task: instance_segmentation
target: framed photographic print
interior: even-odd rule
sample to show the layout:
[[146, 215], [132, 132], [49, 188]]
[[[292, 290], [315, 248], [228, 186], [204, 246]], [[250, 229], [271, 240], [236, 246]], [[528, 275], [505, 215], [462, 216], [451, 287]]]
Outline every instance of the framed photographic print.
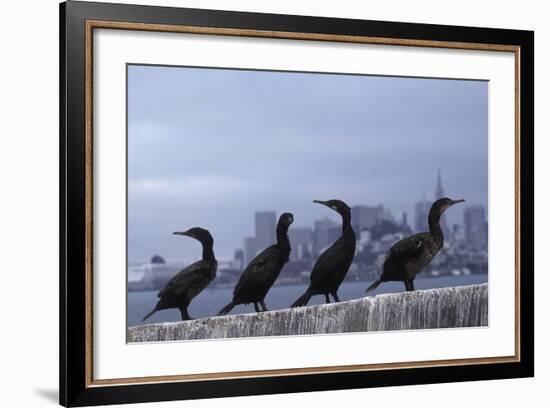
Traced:
[[61, 151], [60, 402], [66, 406], [93, 405], [522, 377], [534, 375], [533, 280], [533, 151], [534, 33], [525, 31], [68, 1], [60, 5], [60, 147]]

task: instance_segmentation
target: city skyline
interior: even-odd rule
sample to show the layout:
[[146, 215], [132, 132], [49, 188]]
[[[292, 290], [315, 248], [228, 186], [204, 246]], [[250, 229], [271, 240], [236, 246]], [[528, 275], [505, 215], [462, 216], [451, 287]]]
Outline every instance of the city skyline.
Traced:
[[[292, 246], [291, 260], [297, 260], [302, 258], [298, 244], [317, 242], [318, 246], [316, 250], [321, 250], [329, 245], [337, 239], [341, 232], [341, 221], [338, 215], [329, 218], [328, 214], [314, 220], [312, 225], [305, 225], [293, 224], [288, 232]], [[254, 234], [243, 237], [241, 245], [234, 248], [232, 253], [225, 256], [218, 256], [218, 258], [227, 261], [243, 256], [245, 264], [249, 263], [255, 255], [276, 242], [276, 223], [263, 224], [263, 228], [257, 223], [258, 215], [271, 217], [274, 221], [281, 214], [274, 210], [263, 210], [250, 214], [255, 221], [253, 230]], [[451, 227], [456, 226], [463, 229], [463, 233], [466, 239], [471, 241], [477, 245], [481, 245], [478, 236], [473, 236], [480, 231], [472, 231], [473, 228], [479, 228], [480, 224], [487, 223], [487, 209], [482, 205], [465, 205], [459, 212], [460, 221], [446, 227], [446, 237], [450, 234]], [[410, 228], [413, 233], [427, 231], [427, 218], [423, 217], [422, 222], [425, 226], [412, 225], [408, 222], [404, 225]], [[384, 209], [384, 205], [380, 204], [371, 207], [363, 204], [359, 204], [351, 207], [352, 213], [360, 207], [369, 207], [369, 209]], [[169, 260], [177, 259], [181, 261], [182, 257], [166, 257], [158, 250], [150, 256], [159, 255]], [[398, 225], [403, 226], [402, 219], [397, 219], [396, 214], [390, 213], [391, 219]], [[358, 236], [362, 230], [355, 224], [353, 226]], [[258, 243], [256, 235], [260, 230], [262, 240]], [[318, 230], [327, 234], [320, 237], [316, 235]], [[380, 219], [387, 219], [388, 212], [384, 212]], [[487, 230], [480, 233], [487, 240]], [[408, 212], [402, 212], [401, 216], [405, 215], [406, 220]], [[373, 226], [377, 225], [370, 222], [365, 223]], [[148, 262], [145, 258], [142, 262]]]
[[[360, 240], [361, 232], [367, 230], [371, 231], [383, 221], [389, 221], [405, 229], [409, 229], [413, 232], [423, 232], [429, 229], [427, 219], [431, 204], [428, 200], [415, 203], [415, 224], [410, 226], [407, 220], [407, 213], [403, 212], [401, 219], [384, 208], [383, 204], [372, 206], [361, 204], [351, 206], [352, 225]], [[341, 224], [338, 215], [336, 219], [328, 217], [314, 220], [313, 225], [294, 225], [288, 230], [292, 249], [291, 260], [295, 261], [302, 259], [304, 250], [310, 252], [319, 253], [337, 239], [341, 233]], [[488, 238], [486, 211], [484, 206], [475, 204], [464, 206], [461, 212], [461, 221], [448, 226], [445, 217], [441, 217], [440, 223], [447, 239], [451, 236], [454, 226], [462, 227], [462, 234], [465, 239], [480, 248], [486, 246]], [[272, 210], [263, 210], [254, 213], [255, 225], [255, 235], [244, 237], [242, 249], [244, 253], [245, 263], [249, 263], [256, 255], [268, 246], [276, 242], [275, 230], [278, 213]], [[434, 200], [445, 196], [445, 191], [440, 170], [438, 170], [437, 182], [434, 194]]]
[[[235, 249], [243, 247], [243, 239], [255, 234], [254, 215], [255, 211], [274, 210], [278, 214], [289, 210], [295, 217], [293, 228], [313, 225], [314, 221], [327, 217], [339, 223], [339, 217], [327, 209], [312, 203], [313, 199], [341, 198], [350, 205], [382, 206], [398, 218], [404, 210], [413, 228], [414, 204], [425, 198], [431, 203], [440, 168], [447, 196], [466, 199], [468, 204], [478, 204], [487, 209], [487, 82], [476, 81], [212, 69], [129, 65], [128, 71], [128, 262], [146, 261], [157, 251], [168, 259], [195, 259], [200, 256], [200, 244], [184, 238], [173, 236], [171, 232], [199, 225], [209, 229], [214, 237], [216, 255], [221, 258], [231, 258]], [[448, 211], [447, 224], [462, 223], [462, 211]]]
[[[242, 244], [235, 246], [232, 253], [218, 258], [228, 260], [235, 257], [237, 253], [243, 256], [244, 264], [248, 263], [262, 250], [276, 242], [276, 223], [281, 212], [274, 210], [265, 209], [253, 212], [254, 221], [252, 230], [253, 234], [249, 234], [241, 239]], [[336, 240], [340, 232], [340, 216], [330, 211], [320, 218], [314, 219], [312, 225], [294, 223], [289, 230], [289, 236], [292, 244], [310, 242], [319, 242], [318, 250], [324, 248]], [[361, 204], [351, 205], [352, 225], [359, 236], [362, 229], [373, 227], [379, 220], [390, 219], [401, 225], [404, 220], [409, 219], [407, 210], [395, 214], [386, 208], [383, 203], [373, 205]], [[471, 230], [469, 219], [475, 219], [478, 226], [481, 220], [487, 224], [487, 209], [482, 204], [467, 204], [459, 211], [455, 211], [455, 216], [451, 225], [447, 225], [446, 218], [442, 218], [441, 224], [447, 236], [452, 226], [456, 225], [463, 228], [465, 237], [479, 244], [479, 240]], [[427, 216], [432, 203], [436, 199], [444, 196], [444, 188], [440, 169], [438, 169], [436, 186], [433, 200], [423, 200], [414, 203], [412, 212], [414, 217], [412, 222], [405, 223], [414, 232], [428, 231]], [[294, 245], [290, 260], [299, 260], [303, 249]], [[317, 236], [319, 230], [324, 231], [325, 235], [321, 237]], [[181, 257], [177, 256], [171, 258], [181, 260]], [[487, 241], [487, 230], [484, 234]], [[148, 262], [144, 258], [141, 262]]]
[[[399, 218], [384, 208], [382, 204], [373, 207], [359, 204], [351, 207], [351, 214], [357, 218], [353, 227], [357, 237], [354, 259], [346, 281], [373, 281], [378, 275], [380, 266], [390, 249], [396, 242], [413, 233], [423, 232], [429, 229], [427, 225], [425, 202], [420, 202], [415, 205], [415, 219], [421, 218], [423, 222], [415, 221], [417, 225], [414, 229], [408, 224], [406, 212]], [[440, 218], [440, 224], [444, 230], [445, 243], [441, 251], [423, 271], [420, 275], [429, 277], [487, 275], [488, 262], [488, 227], [485, 207], [479, 205], [463, 206], [461, 225], [454, 224], [446, 227]], [[317, 259], [342, 233], [342, 223], [327, 217], [315, 220], [311, 226], [292, 226], [288, 232], [291, 249], [289, 260], [283, 268], [282, 274], [274, 285], [294, 285], [304, 283]], [[237, 248], [232, 259], [218, 257], [218, 276], [213, 284], [220, 287], [235, 284], [243, 269], [247, 265], [263, 250], [276, 242], [275, 236], [277, 212], [264, 210], [254, 213], [254, 234], [243, 239], [243, 248]], [[176, 266], [170, 259], [165, 266], [165, 260], [157, 255], [148, 263], [131, 266], [145, 269], [135, 269], [129, 276], [130, 290], [135, 291], [159, 288], [166, 284]], [[444, 195], [444, 189], [439, 173], [434, 197]]]

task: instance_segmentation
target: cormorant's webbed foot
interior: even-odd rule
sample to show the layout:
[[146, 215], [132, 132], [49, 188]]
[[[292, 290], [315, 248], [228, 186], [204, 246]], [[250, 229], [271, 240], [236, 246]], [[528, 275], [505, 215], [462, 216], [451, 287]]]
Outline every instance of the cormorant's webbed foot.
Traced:
[[330, 302], [329, 294], [327, 293], [325, 293], [325, 299], [327, 304], [332, 302]]
[[268, 311], [267, 307], [266, 306], [265, 301], [261, 300], [263, 301], [260, 301], [260, 304], [263, 309], [264, 312]]
[[334, 299], [335, 302], [340, 302], [340, 300], [336, 292], [332, 293], [332, 295]]
[[255, 312], [260, 313], [258, 312], [262, 312], [261, 311], [257, 302], [255, 302], [254, 305]]

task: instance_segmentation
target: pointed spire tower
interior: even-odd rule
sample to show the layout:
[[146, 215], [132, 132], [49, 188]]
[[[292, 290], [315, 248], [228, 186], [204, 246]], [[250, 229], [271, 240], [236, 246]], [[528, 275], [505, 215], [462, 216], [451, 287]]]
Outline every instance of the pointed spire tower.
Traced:
[[441, 173], [441, 169], [438, 168], [437, 183], [435, 193], [435, 200], [442, 198], [445, 196], [444, 193], [444, 189], [442, 183]]
[[[439, 168], [438, 167], [437, 182], [435, 191], [435, 195], [434, 199], [436, 200], [445, 197], [445, 194], [442, 181], [441, 173], [441, 169]], [[440, 224], [445, 235], [447, 235], [448, 231], [445, 214], [443, 214], [440, 220]]]

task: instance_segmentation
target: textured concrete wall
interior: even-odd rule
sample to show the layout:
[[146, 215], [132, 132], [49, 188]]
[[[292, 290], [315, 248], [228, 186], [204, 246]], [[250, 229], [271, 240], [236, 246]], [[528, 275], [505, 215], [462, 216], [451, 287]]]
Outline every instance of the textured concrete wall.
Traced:
[[385, 294], [337, 303], [318, 305], [292, 309], [287, 309], [258, 313], [205, 318], [190, 321], [144, 325], [128, 328], [128, 342], [145, 342], [199, 339], [294, 335], [332, 333], [401, 330], [484, 326], [488, 325], [488, 284], [476, 285], [415, 291], [392, 294]]

